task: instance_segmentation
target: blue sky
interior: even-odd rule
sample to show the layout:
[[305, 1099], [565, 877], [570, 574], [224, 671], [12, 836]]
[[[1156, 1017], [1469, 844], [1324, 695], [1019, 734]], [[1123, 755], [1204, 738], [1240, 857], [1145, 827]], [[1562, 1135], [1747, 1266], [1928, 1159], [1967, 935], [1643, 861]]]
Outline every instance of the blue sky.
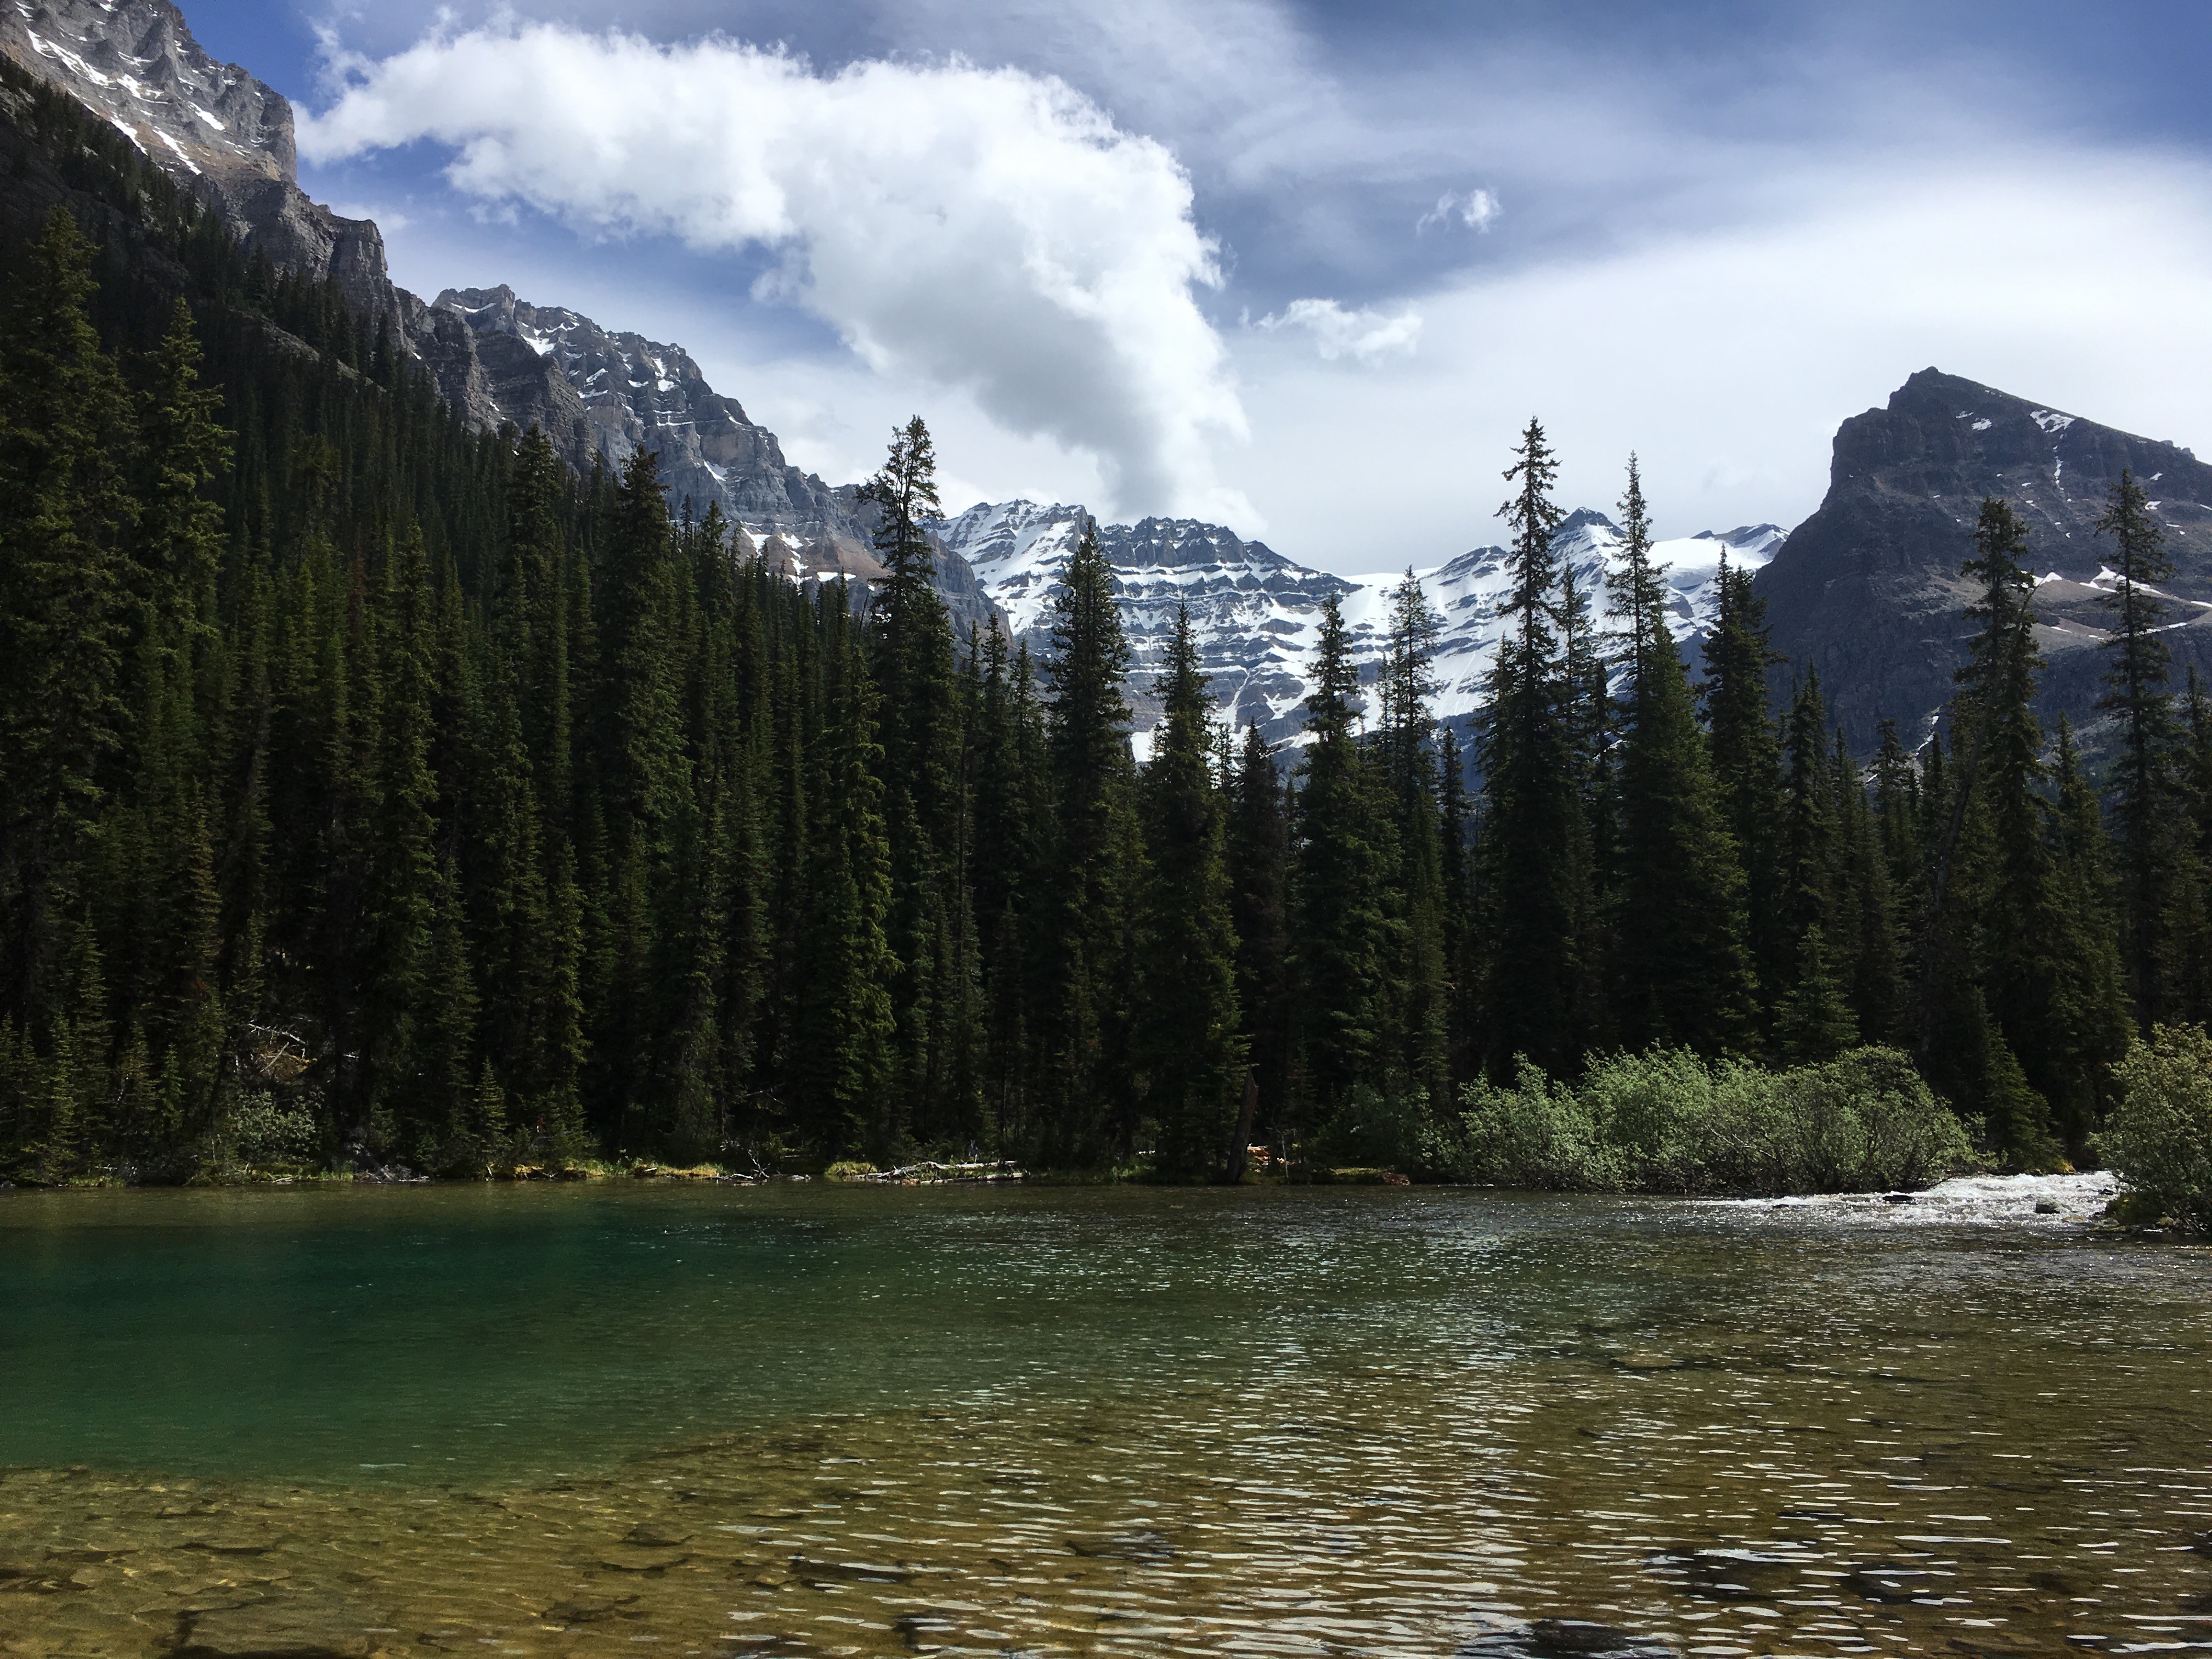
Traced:
[[[1929, 364], [2212, 453], [2212, 120], [2200, 88], [2212, 16], [2203, 5], [1276, 4], [766, 3], [527, 0], [514, 7], [186, 3], [203, 44], [270, 82], [301, 106], [310, 193], [385, 224], [398, 278], [419, 290], [493, 282], [684, 346], [805, 464], [840, 480], [866, 468], [890, 422], [917, 409], [938, 428], [952, 502], [1018, 493], [1223, 517], [1297, 558], [1345, 571], [1432, 562], [1487, 538], [1511, 433], [1534, 410], [1553, 428], [1572, 501], [1607, 504], [1634, 447], [1668, 533], [1802, 517], [1819, 501], [1833, 426]], [[554, 94], [493, 83], [525, 37]], [[680, 51], [719, 30], [724, 49]]]

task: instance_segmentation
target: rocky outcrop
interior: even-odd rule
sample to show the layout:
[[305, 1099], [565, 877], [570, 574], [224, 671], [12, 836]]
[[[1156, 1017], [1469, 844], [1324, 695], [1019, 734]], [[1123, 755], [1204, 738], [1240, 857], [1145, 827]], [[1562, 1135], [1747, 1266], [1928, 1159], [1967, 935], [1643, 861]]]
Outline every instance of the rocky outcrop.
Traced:
[[217, 63], [202, 49], [171, 0], [47, 0], [39, 4], [16, 3], [0, 15], [0, 50], [33, 75], [66, 90], [127, 135], [147, 156], [215, 209], [240, 242], [280, 265], [335, 280], [357, 314], [388, 320], [404, 342], [414, 345], [428, 325], [426, 307], [391, 283], [380, 233], [372, 222], [346, 219], [308, 198], [297, 186], [293, 113], [288, 100], [239, 66]]
[[1914, 743], [1935, 726], [1966, 655], [1967, 586], [1959, 576], [1983, 497], [2007, 498], [2026, 522], [2038, 575], [2039, 636], [2047, 659], [2041, 699], [2046, 718], [2064, 710], [2080, 725], [2094, 720], [2106, 621], [2098, 576], [2110, 550], [2094, 528], [2123, 467], [2132, 469], [2150, 497], [2173, 562], [2172, 633], [2179, 674], [2191, 660], [2212, 665], [2212, 469], [2183, 447], [2137, 437], [1929, 368], [1911, 377], [1886, 405], [1846, 420], [1836, 435], [1830, 487], [1820, 508], [1796, 529], [1754, 584], [1767, 600], [1775, 647], [1790, 658], [1778, 681], [1813, 668], [1855, 751], [1869, 750], [1881, 718], [1895, 719]]
[[701, 512], [710, 500], [758, 539], [776, 534], [799, 544], [826, 539], [863, 546], [866, 532], [847, 501], [818, 477], [787, 463], [775, 434], [752, 422], [737, 400], [717, 393], [684, 349], [626, 331], [611, 331], [567, 307], [533, 306], [504, 286], [489, 289], [446, 290], [433, 309], [464, 319], [485, 360], [487, 390], [498, 416], [523, 428], [536, 422], [580, 471], [598, 461], [616, 468], [642, 447], [656, 449], [673, 500], [690, 499]]

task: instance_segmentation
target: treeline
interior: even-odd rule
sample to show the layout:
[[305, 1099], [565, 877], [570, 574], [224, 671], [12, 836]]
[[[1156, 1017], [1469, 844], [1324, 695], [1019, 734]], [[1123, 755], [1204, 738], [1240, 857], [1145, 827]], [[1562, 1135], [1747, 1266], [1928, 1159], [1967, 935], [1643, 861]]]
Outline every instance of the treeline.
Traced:
[[0, 351], [0, 1157], [15, 1178], [177, 1177], [243, 1157], [471, 1172], [607, 1152], [738, 1163], [982, 1148], [1065, 1167], [1146, 1160], [1171, 1178], [1233, 1173], [1249, 1141], [1296, 1146], [1310, 1164], [1414, 1164], [1467, 1085], [1656, 1045], [1778, 1066], [1816, 1066], [1863, 1044], [1905, 1048], [2006, 1161], [2033, 1168], [2086, 1152], [2136, 1022], [2203, 1017], [2212, 975], [2202, 869], [2212, 837], [2212, 714], [2172, 710], [2156, 627], [2157, 528], [2131, 478], [2114, 492], [2116, 762], [2102, 808], [2062, 726], [2052, 762], [2030, 710], [2037, 661], [2020, 523], [1991, 501], [1975, 532], [1976, 645], [1945, 732], [1910, 750], [1893, 729], [1869, 763], [1846, 753], [1808, 674], [1777, 718], [1760, 600], [1730, 569], [1696, 690], [1666, 625], [1640, 479], [1631, 464], [1610, 635], [1553, 549], [1555, 458], [1533, 422], [1509, 471], [1514, 584], [1477, 755], [1465, 757], [1431, 714], [1434, 614], [1411, 574], [1396, 592], [1381, 672], [1364, 685], [1334, 605], [1324, 614], [1304, 744], [1283, 756], [1218, 730], [1186, 623], [1158, 682], [1165, 717], [1135, 760], [1111, 569], [1087, 536], [1069, 566], [1040, 661], [994, 633], [957, 637], [929, 578], [934, 454], [916, 420], [868, 488], [887, 576], [859, 613], [842, 586], [800, 589], [772, 574], [717, 512], [671, 519], [652, 455], [580, 480], [536, 434], [472, 434], [337, 295], [249, 264], [157, 173], [87, 144], [105, 168], [75, 188], [142, 229], [137, 252], [96, 251], [65, 211], [14, 258]]

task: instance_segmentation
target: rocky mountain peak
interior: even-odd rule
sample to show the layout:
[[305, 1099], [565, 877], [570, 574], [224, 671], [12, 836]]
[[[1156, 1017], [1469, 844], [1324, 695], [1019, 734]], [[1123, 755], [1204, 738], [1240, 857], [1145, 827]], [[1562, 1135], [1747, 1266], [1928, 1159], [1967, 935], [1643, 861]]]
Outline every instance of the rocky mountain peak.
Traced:
[[[1324, 604], [1336, 597], [1364, 680], [1375, 678], [1387, 647], [1390, 593], [1403, 578], [1403, 569], [1348, 578], [1303, 566], [1222, 526], [1152, 517], [1132, 525], [1097, 525], [1099, 545], [1114, 568], [1116, 599], [1135, 656], [1131, 698], [1140, 737], [1158, 717], [1151, 690], [1181, 611], [1188, 609], [1219, 716], [1237, 727], [1255, 724], [1270, 741], [1293, 740], [1302, 728]], [[1088, 515], [1082, 507], [1017, 501], [978, 504], [936, 526], [946, 546], [967, 557], [983, 587], [1034, 651], [1047, 646], [1052, 600]], [[1508, 550], [1492, 544], [1413, 572], [1443, 620], [1434, 665], [1438, 716], [1464, 729], [1485, 699], [1510, 581]], [[1715, 576], [1724, 556], [1751, 569], [1764, 564], [1782, 537], [1773, 526], [1658, 543], [1653, 555], [1667, 565], [1670, 626], [1692, 654], [1712, 616]], [[1583, 509], [1563, 522], [1556, 544], [1604, 618], [1602, 577], [1620, 559], [1620, 532], [1604, 514]]]
[[[447, 289], [433, 302], [433, 313], [459, 322], [473, 342], [477, 377], [465, 389], [476, 424], [539, 428], [580, 472], [600, 464], [615, 470], [641, 449], [655, 450], [672, 504], [702, 514], [711, 501], [781, 571], [795, 580], [849, 580], [866, 586], [884, 574], [872, 549], [875, 515], [850, 486], [835, 488], [786, 460], [775, 434], [750, 419], [740, 403], [715, 391], [696, 361], [679, 345], [605, 326], [573, 309], [531, 303], [502, 284], [492, 289]], [[937, 584], [957, 624], [994, 625], [994, 611], [964, 562], [940, 556]]]
[[2191, 660], [2212, 642], [2212, 610], [2192, 602], [2212, 598], [2212, 468], [2173, 444], [2148, 440], [1931, 368], [1911, 375], [1881, 407], [1844, 420], [1835, 437], [1829, 489], [1821, 506], [1788, 540], [1756, 581], [1768, 602], [1775, 645], [1799, 672], [1816, 668], [1831, 708], [1856, 751], [1867, 750], [1881, 718], [1894, 718], [1917, 739], [1939, 717], [1965, 653], [1966, 587], [1960, 575], [1984, 496], [2007, 499], [2026, 523], [2034, 570], [2069, 579], [2039, 591], [2045, 714], [2069, 709], [2079, 721], [2094, 708], [2106, 616], [2095, 602], [2095, 580], [2108, 550], [2094, 528], [2122, 469], [2131, 469], [2150, 496], [2176, 570], [2172, 590], [2185, 602], [2172, 641], [2178, 659]]
[[131, 137], [143, 151], [169, 169], [234, 188], [248, 181], [296, 182], [296, 163], [292, 112], [289, 101], [237, 65], [216, 63], [201, 48], [172, 0], [47, 0], [32, 5], [18, 2], [0, 16], [0, 48], [35, 75], [61, 84]]

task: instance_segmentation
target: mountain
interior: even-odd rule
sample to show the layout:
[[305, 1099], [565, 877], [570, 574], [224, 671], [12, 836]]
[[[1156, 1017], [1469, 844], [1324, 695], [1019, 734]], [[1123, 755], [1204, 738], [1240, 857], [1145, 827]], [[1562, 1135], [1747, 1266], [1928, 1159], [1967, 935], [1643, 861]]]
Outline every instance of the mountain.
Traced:
[[2190, 664], [2212, 661], [2212, 467], [2185, 449], [2130, 434], [1930, 368], [1911, 376], [1886, 405], [1844, 421], [1835, 438], [1830, 487], [1820, 508], [1795, 531], [1754, 582], [1768, 603], [1775, 647], [1790, 659], [1777, 677], [1817, 668], [1829, 706], [1857, 752], [1870, 750], [1880, 719], [1894, 718], [1911, 744], [1926, 735], [1951, 696], [1954, 672], [1966, 659], [1967, 586], [1958, 575], [1984, 496], [2007, 498], [2027, 523], [2038, 585], [2039, 638], [2047, 659], [2040, 702], [2046, 718], [2063, 710], [2084, 726], [2094, 719], [2107, 618], [2099, 602], [2106, 545], [2094, 528], [2122, 467], [2131, 467], [2148, 494], [2175, 568], [2171, 633], [2178, 682]]
[[171, 0], [20, 0], [0, 14], [0, 51], [34, 76], [57, 86], [104, 117], [159, 166], [213, 208], [242, 245], [282, 267], [336, 283], [356, 315], [389, 326], [399, 346], [432, 369], [442, 393], [464, 407], [473, 356], [467, 329], [391, 283], [381, 233], [371, 221], [347, 219], [310, 200], [297, 185], [293, 114], [288, 100], [240, 67], [216, 62], [201, 48]]
[[[1339, 597], [1364, 680], [1376, 677], [1386, 647], [1389, 592], [1403, 572], [1344, 578], [1304, 567], [1218, 525], [1149, 518], [1133, 525], [1100, 525], [1100, 545], [1115, 568], [1116, 594], [1138, 662], [1131, 678], [1139, 731], [1147, 730], [1158, 714], [1149, 692], [1181, 605], [1188, 607], [1219, 711], [1237, 727], [1255, 723], [1271, 741], [1291, 738], [1300, 728], [1322, 606], [1330, 592]], [[1086, 516], [1082, 507], [1018, 501], [978, 504], [935, 526], [945, 547], [963, 556], [1017, 634], [1041, 650], [1049, 628], [1049, 603]], [[1480, 704], [1500, 630], [1499, 605], [1510, 586], [1504, 547], [1485, 546], [1416, 573], [1443, 620], [1434, 667], [1438, 716], [1464, 729]], [[1721, 558], [1756, 570], [1783, 541], [1777, 526], [1765, 525], [1661, 542], [1654, 556], [1669, 565], [1670, 628], [1692, 656], [1711, 621]], [[1585, 510], [1571, 515], [1561, 528], [1559, 547], [1603, 617], [1602, 574], [1619, 565], [1620, 531], [1603, 514]]]
[[[579, 471], [618, 466], [641, 447], [656, 449], [672, 504], [702, 513], [714, 501], [775, 566], [796, 580], [848, 578], [864, 587], [884, 574], [872, 549], [877, 514], [852, 485], [833, 487], [786, 461], [775, 434], [750, 419], [738, 400], [718, 393], [683, 348], [627, 331], [611, 331], [572, 309], [531, 305], [503, 284], [492, 289], [445, 290], [434, 303], [435, 312], [463, 319], [475, 343], [485, 402], [479, 424], [538, 425]], [[994, 625], [994, 609], [964, 561], [939, 551], [935, 582], [958, 627]]]
[[[0, 16], [0, 53], [102, 115], [163, 170], [215, 210], [241, 245], [281, 267], [336, 283], [356, 316], [388, 326], [397, 343], [431, 374], [441, 397], [477, 430], [538, 424], [578, 471], [618, 465], [650, 440], [660, 452], [672, 506], [714, 501], [794, 579], [849, 577], [864, 587], [883, 571], [870, 550], [874, 514], [849, 486], [836, 489], [787, 464], [774, 434], [750, 421], [737, 401], [719, 396], [682, 349], [630, 333], [611, 333], [574, 312], [529, 306], [507, 289], [446, 292], [432, 305], [391, 282], [381, 233], [372, 221], [347, 219], [312, 201], [298, 188], [293, 114], [288, 100], [239, 66], [217, 63], [201, 48], [172, 0], [21, 0]], [[994, 612], [964, 564], [940, 556], [937, 582], [957, 622], [991, 626]]]

